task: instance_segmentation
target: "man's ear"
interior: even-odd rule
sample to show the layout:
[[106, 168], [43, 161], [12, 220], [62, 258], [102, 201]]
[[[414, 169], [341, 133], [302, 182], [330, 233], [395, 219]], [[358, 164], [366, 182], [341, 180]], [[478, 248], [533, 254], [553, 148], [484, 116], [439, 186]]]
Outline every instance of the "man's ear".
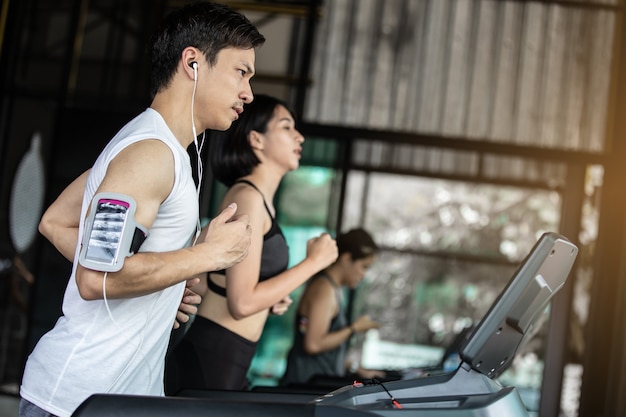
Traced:
[[[183, 70], [187, 73], [191, 80], [197, 79], [198, 61], [200, 56], [200, 52], [197, 48], [189, 46], [184, 49], [181, 55], [181, 62], [183, 66]], [[195, 69], [194, 66], [194, 62], [195, 64]]]
[[264, 146], [263, 138], [261, 134], [258, 132], [254, 130], [253, 130], [249, 133], [248, 137], [248, 141], [250, 145], [253, 150], [263, 150]]

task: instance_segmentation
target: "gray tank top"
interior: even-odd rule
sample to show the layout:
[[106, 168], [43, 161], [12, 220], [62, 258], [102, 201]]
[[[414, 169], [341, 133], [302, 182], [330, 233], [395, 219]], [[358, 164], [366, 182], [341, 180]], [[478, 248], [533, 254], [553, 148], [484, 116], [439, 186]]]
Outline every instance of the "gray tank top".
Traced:
[[[292, 348], [289, 353], [287, 363], [287, 368], [281, 381], [281, 385], [305, 383], [316, 375], [333, 376], [344, 376], [345, 372], [345, 355], [347, 347], [347, 343], [342, 344], [336, 348], [316, 355], [310, 355], [304, 349], [304, 338], [308, 321], [307, 317], [298, 314], [295, 321], [294, 338], [294, 342]], [[339, 312], [332, 320], [330, 324], [329, 332], [336, 331], [346, 327], [348, 324], [345, 311], [342, 288], [338, 286], [330, 277], [323, 272], [321, 272], [310, 281], [318, 279], [326, 279], [333, 285], [339, 308]]]

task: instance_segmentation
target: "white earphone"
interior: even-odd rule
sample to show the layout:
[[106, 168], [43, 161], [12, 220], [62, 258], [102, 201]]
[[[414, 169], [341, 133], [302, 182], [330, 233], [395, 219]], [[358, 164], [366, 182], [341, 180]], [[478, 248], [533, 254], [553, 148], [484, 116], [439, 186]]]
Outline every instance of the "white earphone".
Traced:
[[193, 68], [194, 72], [194, 81], [197, 81], [197, 73], [198, 63], [195, 61], [192, 62], [188, 65]]

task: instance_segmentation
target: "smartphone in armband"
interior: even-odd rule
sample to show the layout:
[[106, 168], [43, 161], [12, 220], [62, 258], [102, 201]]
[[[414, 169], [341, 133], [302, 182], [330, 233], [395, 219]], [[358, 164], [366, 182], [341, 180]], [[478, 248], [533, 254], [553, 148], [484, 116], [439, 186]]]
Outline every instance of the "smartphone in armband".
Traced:
[[89, 214], [86, 220], [79, 258], [79, 263], [86, 268], [106, 272], [115, 272], [120, 270], [123, 266], [125, 258], [137, 252], [149, 233], [147, 229], [135, 221], [136, 202], [131, 196], [115, 193], [100, 193], [94, 196]]

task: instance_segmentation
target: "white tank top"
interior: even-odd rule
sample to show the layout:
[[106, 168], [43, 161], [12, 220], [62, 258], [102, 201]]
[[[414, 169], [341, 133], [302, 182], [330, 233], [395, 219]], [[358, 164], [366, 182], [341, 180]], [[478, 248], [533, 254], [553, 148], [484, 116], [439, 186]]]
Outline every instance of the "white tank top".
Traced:
[[[69, 416], [86, 398], [95, 393], [117, 393], [143, 395], [163, 395], [164, 358], [176, 313], [186, 284], [181, 283], [150, 295], [130, 299], [108, 300], [109, 313], [103, 300], [85, 301], [79, 295], [75, 280], [76, 261], [66, 289], [63, 304], [63, 313], [52, 330], [43, 336], [28, 359], [21, 388], [21, 397], [60, 417]], [[94, 165], [88, 179], [82, 210], [81, 220], [110, 162], [123, 148], [142, 139], [160, 139], [169, 146], [174, 156], [175, 182], [171, 193], [160, 207], [149, 235], [139, 250], [156, 252], [175, 250], [189, 245], [196, 229], [198, 217], [198, 199], [187, 152], [176, 139], [158, 112], [148, 108], [120, 130], [104, 149]], [[82, 236], [84, 226], [82, 219], [78, 234]]]

